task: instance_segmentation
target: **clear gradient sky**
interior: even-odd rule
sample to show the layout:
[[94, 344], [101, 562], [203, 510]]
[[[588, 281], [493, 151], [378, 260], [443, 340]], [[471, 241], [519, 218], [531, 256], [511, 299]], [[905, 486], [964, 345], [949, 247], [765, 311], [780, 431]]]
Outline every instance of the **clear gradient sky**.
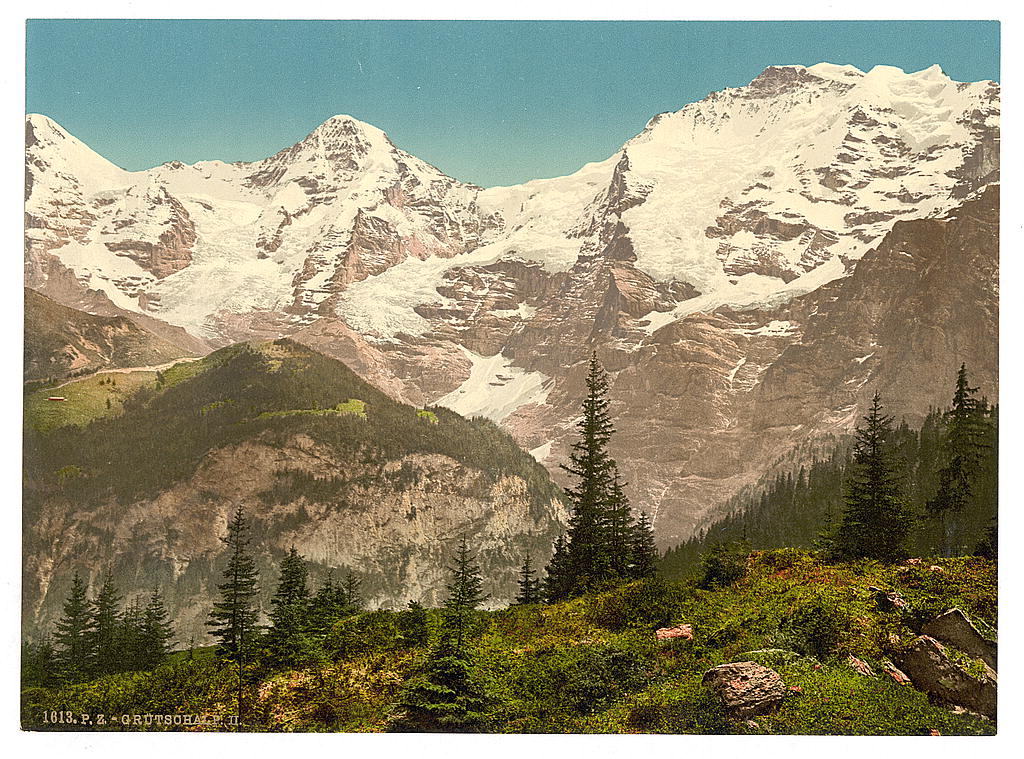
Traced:
[[913, 72], [938, 63], [949, 76], [959, 81], [1000, 80], [998, 22], [582, 22], [70, 21], [28, 21], [26, 111], [48, 115], [116, 164], [135, 171], [171, 160], [257, 160], [295, 143], [330, 116], [344, 112], [386, 130], [394, 143], [461, 180], [491, 186], [571, 173], [587, 162], [604, 159], [640, 130], [654, 113], [677, 109], [724, 87], [745, 85], [768, 65], [829, 62], [867, 69], [882, 63]]

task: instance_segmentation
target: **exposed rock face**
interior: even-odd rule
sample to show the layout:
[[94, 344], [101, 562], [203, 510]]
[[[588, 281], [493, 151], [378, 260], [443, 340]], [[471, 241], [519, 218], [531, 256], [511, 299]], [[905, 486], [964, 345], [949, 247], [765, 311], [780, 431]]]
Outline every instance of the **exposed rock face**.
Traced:
[[[339, 459], [330, 450], [308, 438], [296, 437], [285, 447], [271, 447], [256, 440], [214, 452], [193, 476], [153, 499], [134, 503], [106, 502], [85, 513], [68, 503], [52, 503], [27, 534], [25, 579], [27, 620], [46, 630], [58, 616], [75, 569], [96, 586], [107, 570], [114, 571], [129, 595], [159, 586], [165, 594], [180, 641], [205, 640], [204, 622], [223, 567], [223, 546], [220, 541], [236, 503], [249, 504], [264, 612], [269, 612], [280, 560], [293, 544], [311, 564], [314, 584], [321, 580], [329, 567], [347, 567], [363, 580], [362, 591], [370, 607], [402, 607], [411, 599], [436, 607], [445, 601], [446, 566], [462, 534], [470, 533], [494, 604], [508, 603], [516, 594], [516, 568], [527, 551], [543, 562], [567, 515], [556, 501], [539, 510], [532, 502], [522, 479], [506, 477], [487, 485], [482, 474], [443, 456], [410, 455], [388, 461], [381, 477], [375, 463], [367, 468], [366, 484], [348, 493], [344, 503], [302, 498], [265, 508], [259, 496], [288, 473], [299, 472], [326, 479], [341, 471], [358, 479], [360, 463]], [[111, 557], [110, 542], [117, 545], [116, 556]]]
[[113, 572], [125, 598], [160, 588], [167, 601], [180, 643], [205, 639], [204, 619], [216, 594], [226, 556], [220, 539], [235, 508], [241, 504], [251, 525], [251, 548], [257, 560], [264, 612], [276, 587], [280, 561], [293, 544], [310, 563], [312, 586], [320, 584], [329, 568], [353, 571], [362, 581], [362, 594], [369, 607], [403, 607], [411, 598], [436, 607], [444, 601], [452, 555], [464, 535], [481, 567], [491, 604], [503, 605], [516, 596], [519, 565], [527, 553], [542, 567], [567, 520], [566, 510], [546, 472], [502, 431], [486, 421], [469, 421], [443, 408], [429, 414], [394, 402], [345, 366], [296, 343], [287, 340], [231, 346], [193, 364], [191, 376], [150, 390], [143, 402], [127, 403], [122, 412], [81, 429], [69, 427], [43, 433], [27, 427], [24, 447], [23, 625], [30, 636], [47, 630], [58, 616], [76, 571], [96, 587], [107, 571]]
[[909, 676], [915, 687], [952, 704], [958, 705], [992, 718], [996, 716], [997, 675], [992, 668], [980, 660], [976, 660], [977, 671], [970, 672], [958, 660], [951, 657], [946, 646], [928, 635], [919, 636], [901, 659], [900, 668]]
[[981, 634], [961, 610], [954, 608], [939, 616], [922, 627], [922, 634], [935, 638], [951, 645], [972, 657], [980, 658], [990, 667], [997, 669], [997, 644]]
[[[850, 66], [771, 67], [746, 87], [723, 90], [677, 112], [658, 115], [616, 154], [566, 177], [485, 190], [458, 182], [394, 146], [383, 132], [348, 117], [334, 117], [293, 147], [254, 164], [171, 164], [136, 173], [121, 172], [44, 117], [28, 118], [27, 279], [65, 303], [90, 287], [123, 308], [150, 314], [218, 342], [289, 335], [350, 362], [394, 397], [420, 404], [435, 402], [500, 421], [558, 477], [573, 436], [587, 358], [594, 349], [611, 374], [612, 411], [619, 431], [612, 450], [624, 470], [633, 504], [651, 514], [660, 545], [675, 544], [718, 515], [717, 507], [779, 460], [794, 462], [854, 427], [867, 399], [879, 391], [889, 412], [913, 422], [946, 399], [961, 361], [991, 402], [997, 400], [999, 87], [995, 82], [953, 83], [936, 67], [910, 75], [886, 66], [864, 73]], [[137, 242], [163, 246], [154, 198], [184, 208], [195, 232], [189, 265], [165, 275], [137, 263], [153, 258]], [[171, 268], [185, 261], [168, 254]]]
[[707, 671], [702, 678], [702, 683], [710, 688], [720, 700], [731, 717], [739, 719], [746, 719], [772, 712], [787, 697], [787, 689], [780, 675], [773, 670], [753, 662], [736, 662], [717, 666]]
[[124, 316], [96, 316], [61, 305], [31, 290], [25, 288], [25, 303], [24, 380], [29, 381], [49, 378], [61, 379], [73, 374], [108, 368], [160, 365], [174, 359], [207, 352], [191, 350], [191, 346], [175, 345]]

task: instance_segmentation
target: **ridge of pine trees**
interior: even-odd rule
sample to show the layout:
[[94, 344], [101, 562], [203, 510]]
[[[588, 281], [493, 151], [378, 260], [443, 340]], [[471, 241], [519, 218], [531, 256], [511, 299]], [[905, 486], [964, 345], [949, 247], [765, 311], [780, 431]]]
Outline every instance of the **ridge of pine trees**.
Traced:
[[151, 670], [160, 665], [169, 655], [174, 636], [163, 599], [158, 589], [154, 589], [147, 601], [137, 596], [122, 605], [120, 594], [109, 574], [94, 599], [89, 599], [87, 583], [76, 573], [73, 578], [71, 590], [51, 634], [34, 643], [25, 643], [22, 652], [23, 681], [27, 684], [49, 687], [55, 685], [72, 684], [123, 672]]
[[[978, 388], [969, 387], [966, 366], [960, 366], [950, 409], [932, 409], [918, 430], [889, 419], [884, 426], [885, 443], [878, 451], [891, 474], [907, 520], [903, 551], [919, 555], [950, 555], [975, 553], [995, 557], [996, 544], [998, 408], [977, 397]], [[731, 502], [731, 514], [665, 554], [659, 567], [666, 576], [680, 576], [694, 570], [713, 546], [747, 543], [752, 550], [788, 547], [830, 549], [837, 558], [844, 551], [834, 541], [847, 509], [852, 478], [864, 478], [856, 473], [855, 444], [838, 444], [829, 457], [774, 476], [757, 494], [738, 497]], [[870, 424], [864, 419], [859, 427], [858, 440]], [[873, 548], [862, 553], [871, 556]]]

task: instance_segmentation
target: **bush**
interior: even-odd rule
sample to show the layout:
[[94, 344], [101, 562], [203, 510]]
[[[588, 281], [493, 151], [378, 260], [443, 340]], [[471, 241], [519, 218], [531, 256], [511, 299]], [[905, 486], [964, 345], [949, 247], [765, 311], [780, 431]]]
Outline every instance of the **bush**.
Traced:
[[712, 546], [708, 552], [701, 557], [701, 567], [698, 583], [699, 587], [706, 589], [729, 585], [745, 576], [747, 560], [750, 553], [750, 545], [745, 541], [729, 543], [723, 543]]
[[599, 595], [587, 610], [587, 619], [594, 624], [616, 632], [631, 627], [659, 628], [671, 624], [680, 610], [684, 597], [681, 586], [668, 583], [660, 578], [656, 577], [620, 586], [612, 591]]
[[780, 628], [781, 637], [791, 648], [799, 653], [822, 660], [836, 650], [843, 631], [849, 628], [850, 619], [839, 610], [838, 604], [826, 598], [815, 597], [796, 608], [783, 622]]
[[325, 650], [336, 659], [350, 659], [363, 654], [393, 650], [399, 646], [399, 629], [394, 611], [378, 610], [349, 617], [336, 622], [327, 635], [324, 644]]

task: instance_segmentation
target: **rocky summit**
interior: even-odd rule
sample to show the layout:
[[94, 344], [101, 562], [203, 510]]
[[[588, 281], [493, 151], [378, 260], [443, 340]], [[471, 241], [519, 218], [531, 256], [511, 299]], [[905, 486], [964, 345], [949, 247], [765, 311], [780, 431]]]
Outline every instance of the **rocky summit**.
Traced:
[[273, 157], [251, 163], [174, 163], [132, 173], [112, 165], [47, 117], [32, 115], [26, 121], [26, 285], [64, 304], [99, 313], [131, 313], [180, 328], [213, 345], [287, 336], [341, 359], [395, 399], [421, 406], [434, 403], [500, 423], [555, 474], [566, 459], [589, 355], [594, 350], [611, 373], [612, 412], [619, 430], [613, 452], [622, 463], [633, 504], [651, 513], [660, 543], [671, 546], [693, 533], [730, 497], [775, 465], [813, 455], [819, 442], [849, 432], [873, 392], [882, 392], [892, 413], [914, 419], [943, 401], [957, 366], [965, 361], [990, 401], [997, 398], [999, 84], [953, 82], [936, 66], [912, 74], [881, 65], [870, 70], [824, 64], [769, 67], [747, 86], [719, 91], [676, 112], [657, 115], [616, 153], [569, 176], [485, 189], [459, 182], [394, 145], [382, 131], [348, 116], [336, 116]]

